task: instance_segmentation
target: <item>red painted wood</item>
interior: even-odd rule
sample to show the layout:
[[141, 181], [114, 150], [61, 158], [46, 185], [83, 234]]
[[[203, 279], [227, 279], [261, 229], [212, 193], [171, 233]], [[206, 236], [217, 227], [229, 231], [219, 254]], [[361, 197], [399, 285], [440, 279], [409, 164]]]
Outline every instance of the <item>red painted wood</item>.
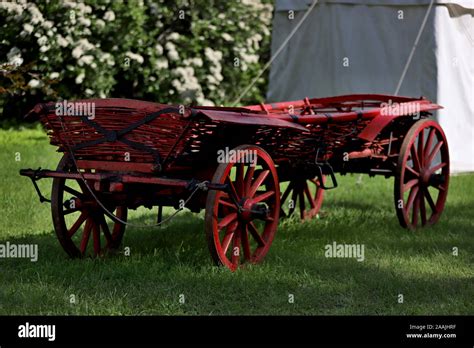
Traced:
[[92, 169], [109, 171], [113, 171], [130, 172], [130, 171], [144, 173], [151, 173], [155, 170], [153, 164], [147, 163], [120, 162], [108, 161], [79, 160], [78, 160], [77, 165], [82, 169]]
[[[88, 181], [95, 181], [97, 182], [111, 180], [109, 179], [118, 180], [122, 183], [139, 183], [159, 185], [175, 187], [185, 187], [189, 185], [190, 181], [177, 179], [138, 175], [120, 174], [100, 173], [68, 173], [60, 171], [42, 170], [40, 172], [41, 177], [75, 179], [81, 182], [82, 177], [83, 178]], [[30, 169], [31, 170], [22, 170], [22, 175], [32, 177], [38, 172]]]
[[[327, 151], [322, 159], [327, 161], [338, 148], [347, 147], [354, 137], [371, 142], [375, 140], [382, 130], [391, 123], [387, 120], [406, 116], [387, 114], [387, 118], [382, 118], [381, 114], [384, 103], [407, 103], [419, 106], [420, 111], [431, 111], [441, 107], [424, 99], [372, 94], [361, 94], [321, 98], [317, 98], [236, 108], [222, 107], [194, 107], [196, 118], [190, 118], [192, 111], [189, 107], [184, 108], [183, 114], [177, 113], [164, 114], [150, 122], [135, 129], [126, 135], [125, 139], [142, 144], [157, 151], [166, 162], [163, 169], [167, 173], [181, 171], [188, 174], [194, 170], [193, 161], [203, 160], [199, 156], [204, 147], [210, 148], [223, 146], [223, 139], [217, 136], [222, 130], [236, 126], [249, 127], [245, 135], [251, 142], [263, 147], [269, 152], [276, 163], [290, 160], [294, 157], [315, 152], [315, 146], [307, 145], [306, 140], [310, 136], [324, 144]], [[131, 147], [119, 141], [110, 141], [73, 151], [80, 168], [110, 171], [151, 173], [156, 167], [151, 153]], [[60, 151], [68, 152], [70, 147], [83, 143], [103, 138], [95, 129], [75, 116], [56, 116], [54, 103], [37, 105], [29, 114], [39, 116], [51, 139], [51, 143], [58, 146]], [[169, 107], [169, 105], [126, 99], [92, 99], [79, 101], [75, 103], [95, 103], [95, 122], [105, 129], [111, 131], [120, 131], [141, 120], [149, 114]], [[354, 147], [351, 151], [361, 151]]]

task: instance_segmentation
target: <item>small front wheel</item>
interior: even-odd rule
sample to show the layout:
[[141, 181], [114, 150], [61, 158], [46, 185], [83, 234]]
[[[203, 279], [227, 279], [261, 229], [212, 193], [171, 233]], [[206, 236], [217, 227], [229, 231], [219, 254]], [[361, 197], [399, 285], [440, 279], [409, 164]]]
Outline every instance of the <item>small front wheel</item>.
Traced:
[[[279, 183], [276, 168], [269, 154], [260, 147], [252, 145], [241, 145], [232, 150], [235, 155], [233, 163], [221, 163], [218, 167], [212, 180], [213, 184], [225, 185], [226, 190], [211, 190], [208, 194], [206, 206], [205, 227], [208, 245], [212, 258], [217, 265], [224, 265], [234, 272], [241, 264], [256, 263], [261, 262], [267, 253], [273, 241], [278, 225], [280, 206], [280, 198]], [[243, 161], [247, 158], [252, 158], [253, 162]]]

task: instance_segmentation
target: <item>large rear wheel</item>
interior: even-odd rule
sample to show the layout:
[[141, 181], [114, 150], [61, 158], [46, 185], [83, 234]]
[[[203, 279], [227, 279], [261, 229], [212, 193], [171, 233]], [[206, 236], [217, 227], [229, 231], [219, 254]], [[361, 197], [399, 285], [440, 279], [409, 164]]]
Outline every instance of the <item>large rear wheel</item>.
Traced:
[[[278, 225], [280, 206], [280, 195], [278, 178], [275, 166], [269, 154], [259, 147], [252, 145], [243, 145], [233, 149], [237, 155], [233, 163], [221, 163], [215, 173], [211, 183], [225, 185], [226, 190], [211, 190], [208, 194], [206, 208], [205, 226], [208, 245], [212, 258], [217, 265], [223, 265], [233, 271], [243, 264], [258, 263], [262, 261], [267, 253], [273, 241]], [[255, 159], [254, 163], [241, 163], [244, 155], [252, 153], [251, 157]]]
[[401, 147], [396, 172], [394, 190], [395, 205], [400, 226], [411, 229], [436, 223], [439, 219], [444, 208], [447, 196], [449, 181], [449, 154], [447, 141], [444, 133], [439, 124], [432, 120], [425, 119], [417, 122], [409, 129]]

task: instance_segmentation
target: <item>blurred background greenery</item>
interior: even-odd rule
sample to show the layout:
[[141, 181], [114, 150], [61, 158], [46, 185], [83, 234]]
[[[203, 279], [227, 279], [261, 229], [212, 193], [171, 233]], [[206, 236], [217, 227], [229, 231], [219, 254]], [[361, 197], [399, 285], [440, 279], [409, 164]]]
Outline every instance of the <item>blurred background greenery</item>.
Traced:
[[[273, 7], [271, 0], [238, 0], [224, 1], [202, 0], [147, 0], [119, 1], [104, 0], [68, 1], [33, 1], [19, 0], [15, 2], [0, 2], [0, 109], [3, 127], [21, 122], [23, 116], [38, 102], [51, 100], [117, 97], [141, 99], [170, 104], [230, 105], [252, 81], [269, 58], [271, 25]], [[268, 76], [264, 74], [242, 99], [241, 104], [257, 103], [263, 100]]]

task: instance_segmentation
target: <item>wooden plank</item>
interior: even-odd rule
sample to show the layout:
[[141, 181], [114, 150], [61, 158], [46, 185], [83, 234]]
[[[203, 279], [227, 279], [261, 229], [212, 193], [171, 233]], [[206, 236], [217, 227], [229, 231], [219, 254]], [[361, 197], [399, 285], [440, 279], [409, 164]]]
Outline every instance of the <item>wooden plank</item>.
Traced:
[[149, 163], [124, 162], [110, 161], [83, 160], [82, 160], [77, 160], [77, 164], [80, 169], [92, 169], [108, 171], [132, 172], [151, 173], [154, 171], [154, 165]]

